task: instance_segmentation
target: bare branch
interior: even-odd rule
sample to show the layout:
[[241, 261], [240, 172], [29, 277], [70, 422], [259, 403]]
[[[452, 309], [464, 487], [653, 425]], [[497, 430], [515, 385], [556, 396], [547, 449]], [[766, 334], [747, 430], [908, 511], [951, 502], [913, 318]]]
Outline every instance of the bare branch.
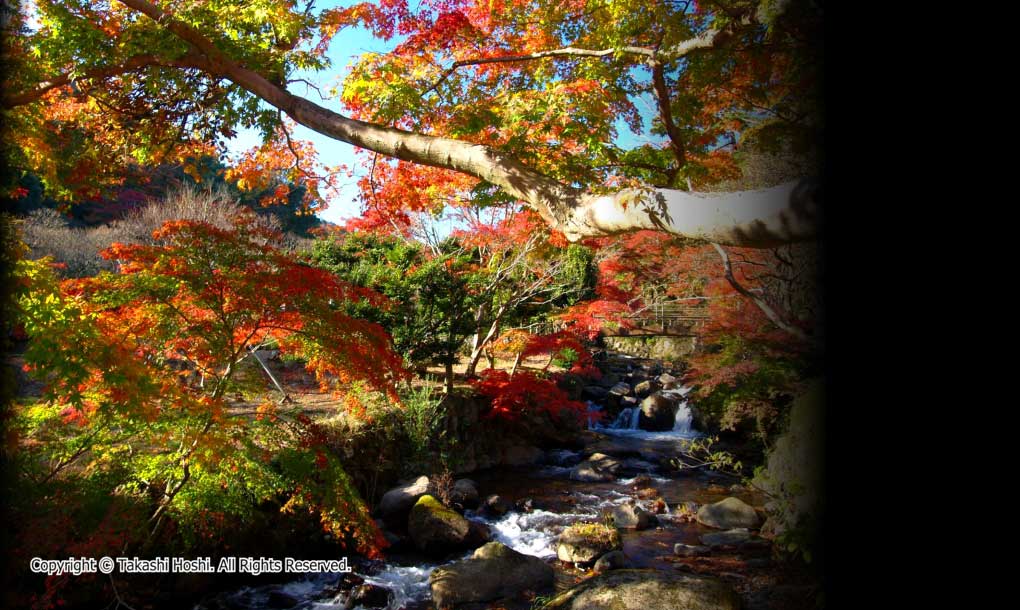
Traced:
[[782, 330], [805, 342], [810, 341], [810, 337], [802, 330], [784, 321], [778, 313], [761, 297], [738, 282], [734, 275], [730, 259], [725, 249], [718, 244], [711, 243], [722, 260], [726, 279], [735, 290], [752, 301], [764, 314], [774, 324]]

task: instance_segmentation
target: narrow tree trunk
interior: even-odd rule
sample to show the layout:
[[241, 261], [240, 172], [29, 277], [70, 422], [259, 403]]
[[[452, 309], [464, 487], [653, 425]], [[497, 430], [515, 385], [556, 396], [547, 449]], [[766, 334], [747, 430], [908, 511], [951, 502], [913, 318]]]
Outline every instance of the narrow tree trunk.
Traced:
[[484, 352], [484, 349], [488, 344], [497, 334], [501, 321], [502, 316], [506, 312], [506, 307], [501, 307], [497, 314], [484, 338], [478, 343], [472, 352], [470, 361], [466, 373], [469, 377], [474, 376], [479, 361]]
[[448, 359], [445, 363], [445, 392], [450, 395], [454, 389], [454, 375], [453, 364], [452, 360]]
[[516, 355], [510, 374], [511, 379], [515, 374], [518, 368], [523, 356], [523, 350]]
[[255, 358], [276, 388], [281, 393], [282, 397], [281, 403], [285, 403], [292, 402], [292, 400], [279, 382], [263, 360], [259, 354], [258, 350], [252, 350], [251, 353]]

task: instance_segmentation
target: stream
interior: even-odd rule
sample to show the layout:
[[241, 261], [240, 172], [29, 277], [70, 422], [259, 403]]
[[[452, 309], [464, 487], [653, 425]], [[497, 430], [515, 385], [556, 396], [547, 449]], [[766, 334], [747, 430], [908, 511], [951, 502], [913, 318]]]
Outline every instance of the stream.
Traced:
[[[678, 518], [676, 510], [683, 502], [711, 503], [732, 495], [754, 504], [755, 497], [744, 488], [729, 489], [734, 480], [711, 472], [677, 472], [668, 466], [668, 459], [676, 454], [676, 446], [681, 440], [699, 437], [699, 433], [691, 428], [691, 413], [683, 398], [688, 389], [672, 390], [680, 401], [673, 430], [654, 432], [637, 429], [639, 408], [625, 409], [607, 426], [596, 422], [600, 406], [590, 404], [588, 442], [584, 451], [558, 450], [548, 451], [543, 464], [515, 467], [499, 467], [467, 475], [476, 483], [481, 498], [495, 493], [513, 502], [516, 507], [501, 517], [487, 517], [468, 509], [463, 516], [489, 525], [494, 539], [518, 551], [547, 560], [556, 570], [557, 589], [570, 587], [583, 572], [556, 559], [556, 539], [565, 527], [579, 521], [602, 521], [604, 512], [637, 496], [637, 489], [652, 487], [666, 504], [666, 511], [658, 515], [659, 526], [644, 530], [620, 529], [624, 552], [632, 567], [675, 570], [674, 543], [699, 544], [698, 537], [711, 529]], [[339, 574], [322, 574], [281, 584], [247, 587], [218, 597], [216, 604], [199, 604], [195, 610], [218, 608], [252, 609], [289, 608], [304, 610], [343, 610], [349, 593], [338, 590]], [[412, 552], [388, 554], [387, 563], [352, 563], [354, 573], [369, 583], [385, 587], [392, 592], [388, 609], [432, 610], [428, 580], [435, 567], [471, 555], [469, 551], [439, 563]], [[570, 479], [571, 469], [593, 452], [609, 454], [624, 464], [613, 481], [593, 483]], [[530, 498], [530, 511], [523, 501]]]

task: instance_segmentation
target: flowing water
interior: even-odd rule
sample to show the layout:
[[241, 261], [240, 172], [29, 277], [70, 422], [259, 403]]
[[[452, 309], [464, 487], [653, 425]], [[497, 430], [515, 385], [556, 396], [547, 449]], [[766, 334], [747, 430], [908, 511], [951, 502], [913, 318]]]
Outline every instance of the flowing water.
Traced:
[[[495, 493], [517, 504], [517, 508], [498, 518], [488, 518], [470, 510], [464, 516], [489, 525], [494, 539], [517, 551], [549, 561], [557, 572], [557, 581], [566, 587], [579, 572], [556, 560], [556, 540], [565, 527], [580, 521], [601, 521], [614, 506], [635, 498], [637, 489], [652, 487], [666, 504], [668, 512], [658, 515], [659, 527], [641, 531], [621, 530], [623, 549], [633, 567], [671, 569], [672, 546], [678, 542], [696, 544], [706, 528], [679, 518], [676, 510], [683, 502], [711, 503], [732, 495], [753, 501], [748, 494], [726, 489], [733, 482], [710, 473], [678, 473], [668, 466], [668, 457], [675, 455], [678, 442], [699, 436], [691, 427], [691, 413], [684, 400], [687, 388], [672, 391], [680, 401], [673, 430], [652, 433], [638, 428], [640, 408], [623, 410], [608, 427], [598, 424], [593, 414], [586, 451], [557, 450], [548, 452], [545, 464], [525, 467], [500, 467], [468, 476], [477, 483], [481, 498]], [[306, 610], [337, 610], [345, 607], [346, 593], [336, 591], [337, 575], [326, 575], [281, 584], [242, 589], [226, 596], [219, 604], [234, 608], [258, 609], [288, 607]], [[385, 565], [356, 566], [354, 571], [368, 583], [384, 586], [393, 593], [388, 609], [431, 609], [428, 577], [437, 566], [471, 555], [471, 551], [439, 563], [416, 554], [392, 554]], [[570, 471], [585, 456], [597, 451], [616, 456], [624, 464], [616, 480], [599, 483], [570, 480]], [[274, 591], [286, 594], [296, 605], [270, 605], [270, 596]], [[517, 501], [531, 499], [530, 511]], [[592, 414], [602, 410], [596, 405], [590, 405]]]

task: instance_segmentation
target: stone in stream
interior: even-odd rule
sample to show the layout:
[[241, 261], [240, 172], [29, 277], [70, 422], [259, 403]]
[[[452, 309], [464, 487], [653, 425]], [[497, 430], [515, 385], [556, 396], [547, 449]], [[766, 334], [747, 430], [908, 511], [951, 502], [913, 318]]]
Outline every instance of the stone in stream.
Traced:
[[617, 527], [638, 530], [643, 530], [657, 525], [658, 521], [655, 516], [636, 504], [630, 503], [626, 503], [615, 506], [612, 513], [614, 523]]
[[709, 546], [699, 545], [690, 545], [682, 543], [676, 543], [674, 546], [674, 554], [683, 557], [698, 557], [707, 555], [711, 552], [711, 548]]
[[476, 550], [471, 557], [435, 569], [429, 577], [429, 581], [434, 605], [439, 608], [461, 603], [489, 601], [514, 596], [526, 590], [538, 591], [552, 587], [554, 580], [554, 570], [540, 558], [522, 554], [498, 542], [490, 542]]
[[603, 482], [613, 480], [621, 467], [621, 462], [616, 459], [602, 453], [594, 453], [586, 460], [577, 465], [570, 473], [570, 479], [585, 482]]
[[498, 517], [502, 516], [511, 510], [512, 506], [510, 502], [498, 495], [493, 494], [487, 497], [482, 505], [481, 510], [485, 515]]
[[619, 382], [610, 388], [608, 393], [620, 397], [627, 396], [631, 394], [632, 390], [630, 385], [624, 382]]
[[469, 530], [464, 542], [465, 548], [476, 548], [492, 540], [493, 535], [490, 526], [482, 522], [469, 520]]
[[377, 514], [390, 526], [401, 525], [406, 522], [407, 515], [418, 500], [428, 492], [430, 482], [428, 476], [421, 476], [414, 480], [388, 490], [382, 497], [376, 510]]
[[662, 373], [657, 379], [658, 383], [664, 386], [671, 384], [679, 383], [680, 380], [676, 377], [668, 373]]
[[608, 391], [607, 389], [600, 386], [584, 386], [582, 389], [582, 398], [590, 400], [600, 401], [607, 395]]
[[656, 391], [662, 388], [657, 381], [651, 380], [646, 380], [639, 383], [634, 386], [634, 392], [636, 396], [643, 398]]
[[720, 532], [716, 532], [705, 534], [700, 537], [700, 541], [705, 545], [712, 547], [723, 546], [737, 546], [751, 540], [751, 534], [747, 528], [736, 528]]
[[423, 495], [411, 510], [407, 526], [408, 532], [418, 549], [425, 553], [439, 558], [453, 550], [467, 548], [469, 544], [470, 522], [455, 511], [445, 506], [431, 495]]
[[677, 405], [676, 401], [660, 393], [656, 393], [645, 398], [641, 403], [641, 412], [638, 422], [638, 428], [649, 431], [663, 431], [672, 430], [675, 423]]
[[673, 573], [649, 569], [626, 569], [610, 571], [585, 580], [571, 589], [558, 595], [543, 607], [547, 610], [737, 610], [741, 607], [739, 597], [730, 586], [717, 579], [698, 575]]
[[603, 573], [611, 570], [627, 568], [629, 563], [626, 557], [622, 551], [612, 551], [601, 556], [594, 564], [593, 569], [594, 573]]
[[524, 498], [516, 501], [514, 505], [516, 509], [520, 512], [525, 513], [531, 513], [534, 509], [534, 500], [531, 498]]
[[697, 521], [704, 525], [719, 529], [747, 528], [752, 529], [756, 528], [760, 525], [761, 520], [754, 508], [737, 498], [729, 497], [716, 503], [703, 505], [697, 512]]
[[560, 534], [557, 544], [557, 557], [562, 561], [584, 565], [589, 565], [604, 554], [616, 550], [622, 550], [621, 538], [616, 528], [594, 523], [577, 523], [568, 527]]
[[373, 608], [384, 608], [389, 605], [392, 595], [388, 588], [377, 585], [366, 583], [358, 586], [353, 589], [345, 604], [345, 610], [351, 610], [356, 607]]
[[451, 496], [451, 501], [469, 509], [476, 508], [479, 504], [479, 495], [476, 483], [469, 479], [459, 479], [454, 484]]

